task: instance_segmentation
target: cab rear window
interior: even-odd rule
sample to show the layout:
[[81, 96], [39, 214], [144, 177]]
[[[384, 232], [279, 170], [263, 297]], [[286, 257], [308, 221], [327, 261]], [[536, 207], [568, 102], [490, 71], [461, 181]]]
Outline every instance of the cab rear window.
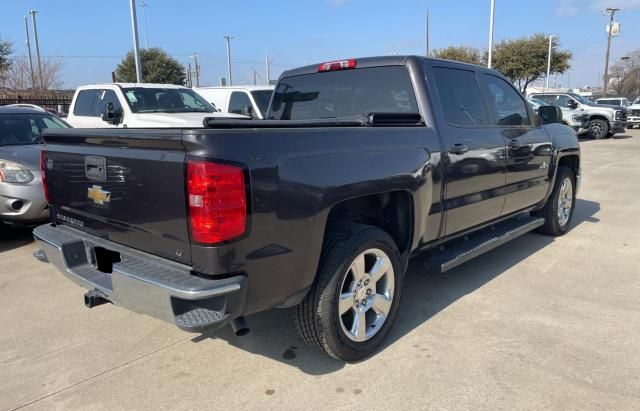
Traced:
[[372, 113], [418, 113], [417, 103], [408, 72], [404, 66], [385, 66], [308, 74], [281, 79], [274, 93], [271, 108], [268, 118], [280, 120], [300, 120], [344, 117]]

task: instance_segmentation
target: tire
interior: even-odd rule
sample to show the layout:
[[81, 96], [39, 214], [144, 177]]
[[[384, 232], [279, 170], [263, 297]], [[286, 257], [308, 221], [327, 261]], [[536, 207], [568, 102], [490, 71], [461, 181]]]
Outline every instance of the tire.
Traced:
[[[396, 319], [400, 299], [402, 282], [404, 275], [399, 251], [393, 239], [384, 231], [375, 227], [350, 223], [334, 227], [328, 231], [324, 243], [316, 279], [310, 291], [303, 301], [296, 307], [295, 318], [296, 327], [299, 335], [306, 343], [336, 359], [348, 362], [356, 362], [365, 358], [377, 351]], [[376, 270], [376, 263], [385, 263], [380, 270]], [[358, 263], [362, 263], [362, 268], [356, 270]], [[363, 274], [356, 276], [357, 271]], [[381, 315], [386, 309], [386, 315]]]
[[589, 128], [589, 133], [592, 138], [596, 139], [600, 139], [604, 138], [608, 135], [609, 131], [609, 126], [607, 121], [599, 119], [595, 119], [590, 121]]
[[[534, 213], [535, 216], [543, 217], [545, 220], [545, 224], [538, 229], [540, 233], [553, 236], [560, 236], [565, 234], [569, 231], [575, 206], [575, 177], [573, 172], [569, 167], [560, 166], [558, 170], [555, 184], [551, 195], [542, 209]], [[561, 205], [564, 205], [562, 217], [560, 211]], [[570, 204], [566, 203], [570, 199]]]

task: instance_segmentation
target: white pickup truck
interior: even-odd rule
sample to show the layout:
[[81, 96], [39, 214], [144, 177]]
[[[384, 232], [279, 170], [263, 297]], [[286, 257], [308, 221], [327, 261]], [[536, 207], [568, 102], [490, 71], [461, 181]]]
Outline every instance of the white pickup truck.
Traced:
[[256, 119], [264, 119], [275, 85], [268, 86], [238, 86], [216, 87], [202, 87], [194, 88], [194, 91], [198, 93], [210, 103], [219, 111], [225, 113], [241, 114]]
[[75, 128], [97, 128], [120, 127], [125, 128], [186, 127], [203, 127], [203, 119], [207, 117], [248, 118], [244, 116], [218, 112], [215, 108], [191, 89], [181, 86], [166, 84], [136, 83], [109, 83], [107, 84], [95, 84], [79, 87], [75, 92], [66, 121]]

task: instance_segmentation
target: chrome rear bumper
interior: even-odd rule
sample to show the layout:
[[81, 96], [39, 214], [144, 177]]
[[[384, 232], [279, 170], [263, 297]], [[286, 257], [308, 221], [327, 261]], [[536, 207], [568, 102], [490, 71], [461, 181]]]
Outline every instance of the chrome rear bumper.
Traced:
[[[154, 256], [65, 226], [48, 224], [37, 227], [33, 233], [42, 251], [33, 255], [40, 260], [49, 262], [58, 268], [67, 278], [94, 293], [98, 293], [110, 302], [135, 312], [148, 315], [170, 322], [187, 331], [198, 332], [223, 326], [242, 314], [246, 296], [246, 277], [241, 275], [223, 279], [210, 279], [193, 275], [189, 267], [160, 257]], [[110, 273], [98, 269], [96, 248], [108, 250], [118, 256], [119, 261], [113, 262]]]

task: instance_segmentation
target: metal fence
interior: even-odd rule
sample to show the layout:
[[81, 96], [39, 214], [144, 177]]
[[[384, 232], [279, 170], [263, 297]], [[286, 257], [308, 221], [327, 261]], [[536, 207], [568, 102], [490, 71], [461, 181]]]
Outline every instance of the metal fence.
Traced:
[[23, 104], [32, 104], [40, 106], [44, 108], [51, 108], [63, 113], [68, 113], [69, 108], [72, 100], [72, 96], [28, 96], [16, 95], [12, 96], [4, 95], [0, 95], [0, 106], [5, 105], [22, 103]]

